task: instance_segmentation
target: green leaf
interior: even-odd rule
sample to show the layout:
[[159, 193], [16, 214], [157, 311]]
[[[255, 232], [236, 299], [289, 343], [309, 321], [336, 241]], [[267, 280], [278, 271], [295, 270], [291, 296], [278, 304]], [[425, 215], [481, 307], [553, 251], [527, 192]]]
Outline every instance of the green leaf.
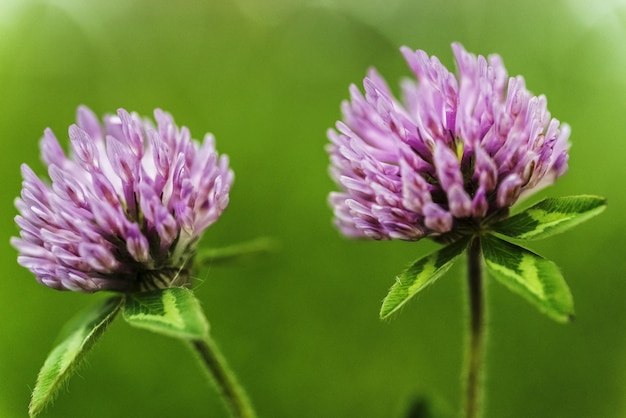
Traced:
[[396, 278], [396, 282], [391, 288], [383, 303], [380, 313], [380, 318], [385, 319], [395, 312], [416, 294], [434, 282], [440, 277], [452, 266], [453, 262], [467, 247], [469, 239], [463, 239], [454, 243], [416, 261]]
[[190, 290], [184, 288], [177, 287], [127, 295], [122, 311], [124, 319], [132, 326], [147, 329], [154, 332], [177, 338], [188, 339], [202, 339], [207, 336], [209, 326], [198, 301]]
[[64, 328], [55, 347], [47, 358], [38, 376], [29, 407], [29, 413], [31, 417], [38, 415], [53, 399], [67, 380], [76, 370], [81, 361], [103, 333], [119, 311], [122, 301], [122, 297], [112, 297], [82, 312], [71, 320]]
[[522, 296], [535, 305], [541, 311], [557, 321], [566, 322], [573, 319], [574, 313], [573, 299], [569, 289], [558, 267], [552, 262], [526, 249], [492, 236], [487, 235], [482, 238], [482, 247], [487, 267], [494, 277], [514, 292]]
[[277, 241], [267, 237], [261, 237], [253, 240], [225, 247], [200, 249], [196, 257], [198, 265], [210, 265], [216, 263], [236, 260], [247, 256], [251, 256], [276, 251], [279, 246]]
[[545, 238], [564, 231], [581, 223], [602, 212], [606, 207], [606, 199], [598, 196], [582, 195], [576, 196], [546, 199], [525, 210], [518, 214], [492, 225], [494, 231], [512, 238], [523, 240], [535, 240]]

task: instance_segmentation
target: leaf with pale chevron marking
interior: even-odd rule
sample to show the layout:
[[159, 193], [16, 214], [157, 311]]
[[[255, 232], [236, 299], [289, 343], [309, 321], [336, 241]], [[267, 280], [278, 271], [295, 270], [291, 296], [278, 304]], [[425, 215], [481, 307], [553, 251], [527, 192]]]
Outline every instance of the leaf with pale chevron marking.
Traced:
[[204, 339], [208, 333], [208, 323], [198, 301], [190, 290], [184, 288], [176, 287], [128, 295], [122, 311], [124, 318], [130, 325], [173, 337], [187, 339]]
[[86, 354], [93, 346], [119, 311], [122, 301], [122, 297], [112, 297], [82, 312], [67, 324], [61, 334], [58, 343], [48, 356], [38, 376], [29, 407], [29, 413], [31, 417], [38, 415], [54, 398], [58, 391], [75, 371]]
[[572, 319], [574, 315], [573, 299], [569, 289], [558, 267], [552, 262], [528, 250], [493, 236], [486, 235], [482, 239], [482, 248], [487, 268], [494, 277], [514, 292], [522, 296], [532, 303], [541, 311], [559, 322], [566, 322]]
[[548, 198], [519, 213], [493, 225], [493, 231], [519, 240], [535, 240], [545, 238], [557, 234], [575, 226], [602, 212], [606, 207], [606, 199], [598, 196], [582, 195], [556, 198]]
[[395, 312], [416, 294], [434, 282], [444, 274], [452, 265], [455, 260], [467, 247], [469, 239], [465, 238], [439, 250], [416, 261], [396, 278], [396, 282], [391, 288], [383, 302], [380, 313], [380, 318], [385, 319]]

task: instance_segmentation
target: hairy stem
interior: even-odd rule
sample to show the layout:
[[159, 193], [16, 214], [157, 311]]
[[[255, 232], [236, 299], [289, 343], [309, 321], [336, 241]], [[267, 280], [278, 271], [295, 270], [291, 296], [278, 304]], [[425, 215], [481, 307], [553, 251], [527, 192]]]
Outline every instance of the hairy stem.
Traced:
[[466, 361], [467, 363], [465, 395], [465, 418], [479, 418], [481, 414], [482, 392], [482, 370], [483, 364], [485, 331], [484, 320], [484, 303], [482, 269], [481, 242], [479, 237], [475, 237], [471, 242], [468, 253], [468, 273], [469, 317], [469, 341]]
[[215, 342], [209, 335], [206, 339], [190, 341], [192, 345], [199, 355], [200, 359], [207, 368], [217, 387], [233, 418], [257, 418], [254, 410], [245, 392], [238, 382], [234, 374], [231, 370]]

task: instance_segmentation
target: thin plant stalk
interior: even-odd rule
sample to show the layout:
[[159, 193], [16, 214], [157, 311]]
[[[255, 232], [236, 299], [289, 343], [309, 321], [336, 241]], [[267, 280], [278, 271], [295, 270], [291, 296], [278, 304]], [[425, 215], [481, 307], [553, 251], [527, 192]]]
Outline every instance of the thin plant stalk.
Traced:
[[468, 251], [468, 285], [469, 307], [469, 333], [468, 350], [466, 358], [467, 364], [465, 394], [465, 418], [477, 418], [481, 417], [482, 391], [482, 374], [485, 339], [483, 282], [481, 246], [480, 237], [474, 237]]
[[256, 414], [248, 397], [243, 388], [238, 382], [236, 378], [214, 340], [209, 336], [201, 340], [192, 340], [191, 344], [198, 354], [202, 362], [206, 367], [222, 397], [233, 418], [256, 418]]

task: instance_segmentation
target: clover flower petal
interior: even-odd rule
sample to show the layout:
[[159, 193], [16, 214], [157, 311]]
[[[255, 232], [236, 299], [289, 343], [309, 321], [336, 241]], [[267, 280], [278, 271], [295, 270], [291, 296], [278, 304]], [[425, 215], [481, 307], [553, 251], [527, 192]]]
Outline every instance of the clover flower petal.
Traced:
[[201, 144], [192, 139], [187, 127], [178, 128], [169, 114], [158, 109], [154, 113], [156, 126], [150, 121], [121, 109], [114, 115], [105, 115], [102, 124], [88, 108], [81, 106], [77, 112], [77, 123], [69, 127], [70, 151], [67, 157], [52, 131], [46, 128], [41, 143], [42, 158], [48, 167], [50, 184], [41, 179], [26, 165], [22, 165], [23, 189], [15, 204], [20, 214], [15, 218], [21, 236], [12, 238], [11, 243], [19, 251], [18, 262], [33, 272], [40, 283], [56, 289], [89, 292], [104, 290], [132, 292], [172, 285], [174, 280], [187, 279], [189, 266], [197, 243], [204, 230], [217, 220], [228, 204], [228, 195], [234, 178], [226, 156], [219, 156], [215, 149], [213, 137], [207, 134]]
[[331, 176], [341, 190], [330, 194], [329, 201], [334, 210], [336, 225], [345, 236], [363, 238], [416, 240], [426, 237], [444, 241], [454, 240], [468, 228], [475, 228], [490, 219], [508, 215], [508, 209], [520, 199], [552, 183], [567, 171], [570, 127], [549, 116], [546, 97], [533, 95], [527, 90], [522, 76], [509, 77], [499, 56], [476, 56], [467, 52], [460, 44], [452, 44], [458, 75], [446, 69], [436, 57], [430, 57], [423, 51], [413, 51], [405, 47], [400, 49], [418, 82], [407, 80], [401, 84], [402, 100], [395, 98], [383, 78], [373, 69], [363, 81], [364, 95], [354, 84], [350, 88], [350, 100], [342, 103], [343, 120], [328, 132]]

